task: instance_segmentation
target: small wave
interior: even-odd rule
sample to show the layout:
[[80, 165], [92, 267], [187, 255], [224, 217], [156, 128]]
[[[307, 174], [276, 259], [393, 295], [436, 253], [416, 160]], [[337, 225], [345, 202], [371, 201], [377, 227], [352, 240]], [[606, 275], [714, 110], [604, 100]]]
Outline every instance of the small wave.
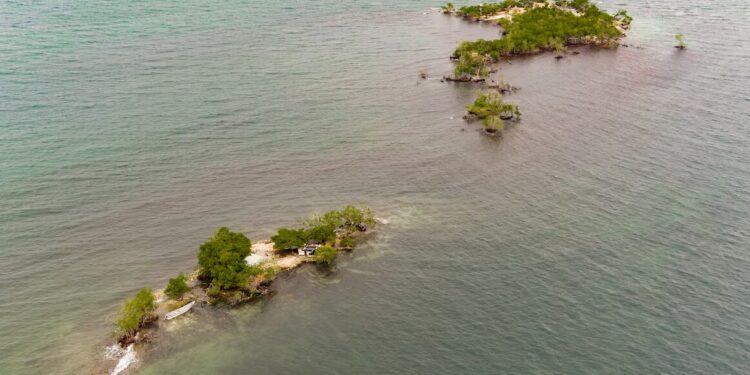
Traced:
[[[109, 375], [117, 375], [126, 370], [129, 366], [137, 361], [136, 354], [133, 348], [133, 343], [127, 347], [127, 348], [115, 367]], [[124, 352], [121, 349], [120, 352]]]
[[122, 356], [124, 352], [124, 351], [118, 344], [114, 344], [112, 345], [107, 347], [106, 346], [104, 355], [106, 359], [111, 360], [115, 360]]

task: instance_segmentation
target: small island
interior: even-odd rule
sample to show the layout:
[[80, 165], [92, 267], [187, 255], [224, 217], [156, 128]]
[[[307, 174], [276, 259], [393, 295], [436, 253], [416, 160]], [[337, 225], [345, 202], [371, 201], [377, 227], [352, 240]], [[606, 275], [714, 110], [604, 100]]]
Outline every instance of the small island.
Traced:
[[314, 215], [304, 219], [298, 228], [280, 228], [271, 239], [253, 243], [242, 233], [233, 232], [225, 227], [219, 228], [214, 235], [199, 247], [197, 269], [188, 276], [182, 273], [170, 279], [163, 290], [154, 292], [149, 288], [140, 289], [135, 296], [125, 301], [115, 322], [117, 328], [115, 334], [119, 346], [126, 350], [111, 374], [117, 374], [125, 370], [135, 355], [133, 345], [150, 343], [158, 329], [158, 322], [175, 318], [187, 312], [195, 305], [237, 306], [269, 294], [269, 287], [279, 273], [292, 270], [305, 263], [315, 263], [323, 267], [331, 266], [340, 251], [352, 251], [364, 234], [377, 224], [370, 208], [347, 205], [338, 210], [332, 210], [320, 215]]
[[[587, 0], [506, 0], [501, 2], [464, 6], [457, 9], [451, 2], [441, 7], [442, 13], [461, 17], [473, 22], [491, 22], [503, 28], [501, 38], [491, 40], [462, 41], [450, 57], [456, 62], [452, 76], [444, 77], [444, 81], [455, 82], [484, 83], [493, 70], [488, 65], [518, 56], [554, 51], [558, 60], [564, 58], [569, 47], [587, 45], [593, 47], [616, 48], [633, 20], [624, 9], [612, 14], [603, 11]], [[502, 95], [513, 92], [518, 89], [506, 83], [489, 86], [490, 90], [480, 92], [475, 102], [467, 107], [468, 113], [464, 118], [469, 121], [479, 119], [483, 120], [483, 130], [486, 135], [500, 135], [507, 121], [519, 122], [520, 112], [517, 106], [503, 102]], [[680, 35], [677, 48], [684, 49], [684, 43]]]
[[467, 106], [468, 114], [464, 117], [467, 121], [482, 120], [484, 133], [493, 136], [500, 135], [506, 126], [506, 121], [517, 123], [521, 117], [521, 113], [517, 105], [505, 103], [500, 92], [496, 90], [489, 90], [480, 92], [476, 100], [471, 105]]
[[458, 60], [462, 55], [474, 53], [493, 61], [520, 55], [537, 53], [551, 50], [562, 52], [569, 46], [586, 45], [609, 48], [618, 46], [619, 39], [624, 36], [632, 20], [625, 10], [621, 10], [612, 15], [608, 14], [586, 0], [561, 0], [542, 2], [536, 2], [532, 0], [507, 0], [500, 3], [490, 3], [472, 6], [465, 6], [455, 10], [452, 5], [443, 9], [454, 9], [444, 13], [460, 16], [471, 20], [497, 23], [503, 30], [503, 37], [495, 40], [480, 39], [472, 42], [468, 41], [462, 42], [456, 49], [452, 57]]

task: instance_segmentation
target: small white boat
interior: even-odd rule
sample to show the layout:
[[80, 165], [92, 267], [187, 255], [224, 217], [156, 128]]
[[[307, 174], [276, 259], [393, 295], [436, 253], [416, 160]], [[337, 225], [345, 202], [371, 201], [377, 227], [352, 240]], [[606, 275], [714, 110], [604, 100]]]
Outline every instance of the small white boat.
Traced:
[[166, 320], [170, 320], [175, 318], [187, 312], [194, 306], [195, 302], [196, 301], [192, 301], [182, 307], [165, 314], [164, 319]]

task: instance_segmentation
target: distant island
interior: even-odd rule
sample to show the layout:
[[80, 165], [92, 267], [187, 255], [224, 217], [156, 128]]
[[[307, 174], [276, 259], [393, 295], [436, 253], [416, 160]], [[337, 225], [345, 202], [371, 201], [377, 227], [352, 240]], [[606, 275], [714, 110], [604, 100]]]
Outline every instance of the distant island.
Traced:
[[[542, 2], [531, 0], [506, 0], [501, 2], [455, 7], [451, 2], [441, 7], [443, 13], [458, 16], [473, 22], [492, 22], [502, 27], [502, 37], [492, 40], [481, 39], [461, 42], [450, 57], [456, 62], [452, 76], [443, 77], [443, 81], [483, 83], [492, 71], [488, 66], [504, 59], [550, 51], [557, 52], [556, 59], [562, 59], [568, 51], [568, 47], [585, 45], [604, 48], [616, 48], [633, 20], [624, 9], [612, 14], [603, 11], [587, 0], [550, 0]], [[503, 94], [512, 92], [516, 89], [505, 82], [488, 87], [498, 92], [482, 91], [475, 102], [467, 107], [468, 113], [464, 118], [468, 120], [483, 119], [484, 134], [497, 135], [505, 128], [505, 121], [511, 119], [517, 122], [521, 117], [517, 106], [505, 103], [497, 93]]]
[[280, 228], [271, 239], [253, 243], [242, 233], [233, 232], [225, 227], [218, 229], [213, 236], [200, 246], [197, 256], [198, 268], [188, 276], [182, 273], [171, 279], [163, 290], [155, 293], [149, 288], [140, 289], [132, 298], [125, 301], [115, 322], [116, 328], [115, 334], [120, 347], [127, 350], [111, 373], [117, 374], [125, 370], [134, 358], [133, 344], [150, 342], [158, 327], [155, 323], [161, 320], [169, 320], [187, 312], [196, 304], [233, 306], [252, 301], [269, 293], [269, 286], [280, 272], [288, 271], [309, 262], [326, 267], [332, 264], [340, 251], [351, 251], [360, 240], [362, 234], [377, 224], [370, 208], [347, 205], [338, 210], [333, 210], [306, 218], [298, 228]]

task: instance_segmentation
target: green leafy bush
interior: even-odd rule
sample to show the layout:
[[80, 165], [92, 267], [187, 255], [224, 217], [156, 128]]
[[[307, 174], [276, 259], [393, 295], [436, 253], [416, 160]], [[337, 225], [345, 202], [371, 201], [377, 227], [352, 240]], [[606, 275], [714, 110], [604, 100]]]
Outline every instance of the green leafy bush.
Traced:
[[351, 236], [347, 236], [340, 239], [339, 246], [343, 248], [353, 248], [354, 246], [354, 240]]
[[247, 275], [246, 274], [247, 268], [244, 258], [250, 254], [251, 250], [251, 242], [246, 236], [240, 233], [231, 232], [228, 228], [222, 227], [215, 233], [213, 237], [199, 247], [198, 262], [201, 268], [201, 273], [203, 277], [209, 279], [212, 284], [221, 289], [229, 289], [243, 286], [246, 282]]
[[510, 104], [504, 102], [501, 94], [494, 90], [488, 90], [486, 91], [481, 91], [474, 103], [470, 104], [467, 108], [469, 113], [475, 115], [478, 119], [483, 119], [489, 116], [497, 116], [502, 119], [520, 119], [521, 114], [517, 105]]
[[282, 250], [298, 248], [304, 246], [307, 240], [306, 234], [304, 229], [298, 229], [280, 228], [276, 235], [272, 236], [271, 239], [274, 243], [274, 250]]
[[172, 299], [178, 299], [182, 297], [186, 293], [191, 290], [186, 281], [186, 276], [181, 272], [176, 278], [170, 278], [167, 286], [164, 291], [165, 294]]
[[628, 25], [632, 22], [633, 18], [629, 15], [625, 9], [621, 9], [616, 13], [614, 14], [614, 18], [619, 21], [624, 25]]
[[123, 304], [121, 312], [116, 322], [116, 324], [121, 334], [130, 335], [134, 334], [144, 321], [156, 308], [155, 297], [150, 288], [142, 288], [133, 298], [129, 299]]
[[315, 250], [314, 260], [318, 263], [322, 263], [331, 264], [335, 259], [337, 255], [337, 250], [330, 246], [322, 246]]
[[332, 242], [336, 239], [335, 227], [330, 224], [324, 224], [309, 228], [305, 230], [305, 236], [308, 241], [314, 241], [318, 243], [327, 243]]
[[339, 211], [339, 215], [341, 219], [343, 225], [348, 226], [348, 229], [353, 230], [356, 225], [361, 223], [369, 225], [373, 225], [375, 222], [374, 216], [372, 212], [369, 208], [365, 207], [357, 207], [350, 205], [346, 205]]
[[489, 73], [486, 64], [487, 62], [485, 56], [475, 52], [461, 54], [454, 69], [454, 76], [458, 78], [466, 76], [470, 77], [475, 76], [486, 77]]
[[322, 215], [314, 215], [307, 218], [303, 222], [308, 228], [323, 227], [329, 227], [333, 229], [344, 227], [350, 230], [354, 230], [357, 224], [363, 223], [369, 225], [376, 223], [374, 217], [370, 209], [366, 207], [359, 207], [348, 205], [338, 210], [332, 210], [327, 212]]

